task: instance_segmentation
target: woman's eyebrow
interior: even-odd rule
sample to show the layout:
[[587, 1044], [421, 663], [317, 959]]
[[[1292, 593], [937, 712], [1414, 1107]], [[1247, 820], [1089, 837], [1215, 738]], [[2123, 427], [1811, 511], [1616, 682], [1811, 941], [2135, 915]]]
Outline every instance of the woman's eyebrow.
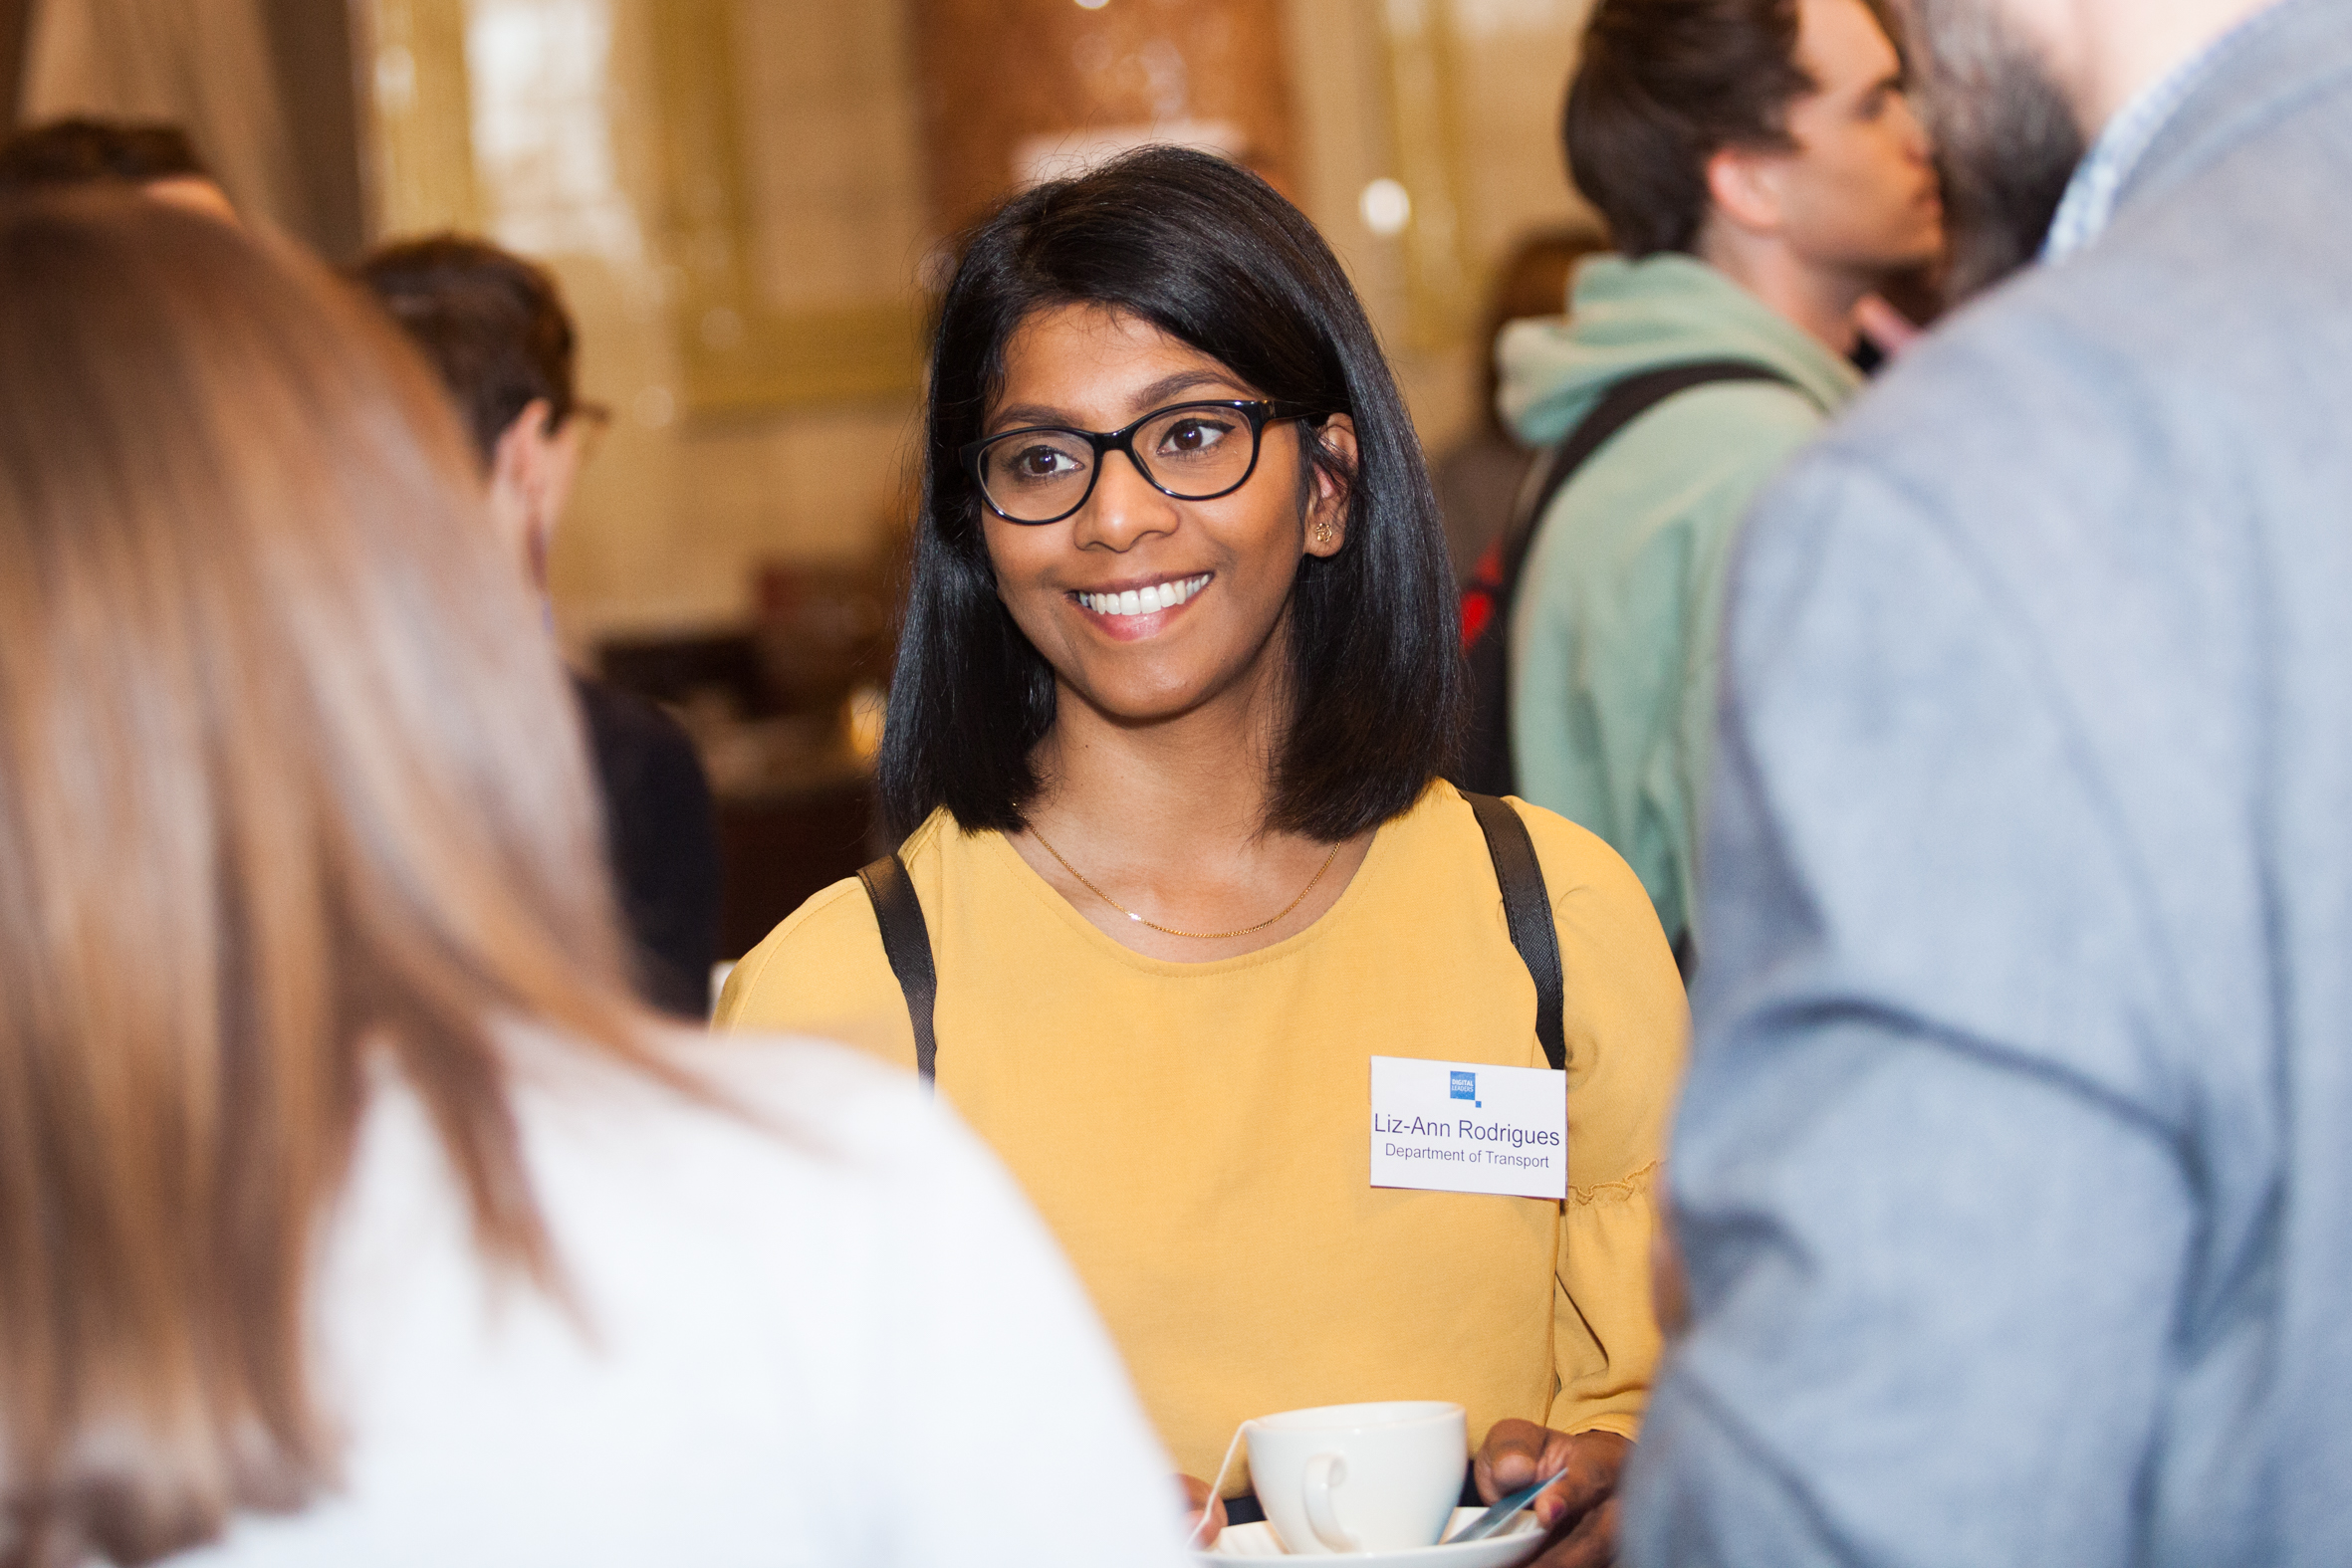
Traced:
[[[1158, 408], [1184, 392], [1208, 385], [1238, 389], [1239, 383], [1229, 374], [1210, 369], [1195, 369], [1175, 372], [1137, 389], [1130, 406], [1139, 414]], [[992, 431], [1038, 426], [1060, 428], [1083, 428], [1065, 409], [1035, 403], [1010, 404], [995, 411], [985, 427]]]
[[1213, 370], [1197, 369], [1174, 373], [1139, 389], [1133, 405], [1139, 414], [1161, 405], [1176, 394], [1205, 385], [1237, 385], [1230, 376]]
[[1073, 427], [1072, 421], [1062, 410], [1039, 404], [1016, 404], [998, 409], [987, 422], [986, 428], [990, 430], [1007, 429], [1035, 426]]

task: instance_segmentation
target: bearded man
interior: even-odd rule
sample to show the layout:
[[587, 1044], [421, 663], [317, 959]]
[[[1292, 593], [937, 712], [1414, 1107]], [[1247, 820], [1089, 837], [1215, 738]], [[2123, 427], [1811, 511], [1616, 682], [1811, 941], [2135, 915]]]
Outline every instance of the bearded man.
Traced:
[[2056, 207], [2041, 256], [1918, 346], [1773, 488], [1745, 532], [1732, 587], [1702, 905], [1711, 944], [1699, 977], [1693, 1073], [1671, 1156], [1689, 1308], [1623, 1493], [1625, 1555], [1635, 1564], [2352, 1564], [2352, 274], [2337, 213], [2352, 182], [2352, 4], [2322, 0], [1913, 0], [1922, 83], [1972, 266], [2007, 268]]

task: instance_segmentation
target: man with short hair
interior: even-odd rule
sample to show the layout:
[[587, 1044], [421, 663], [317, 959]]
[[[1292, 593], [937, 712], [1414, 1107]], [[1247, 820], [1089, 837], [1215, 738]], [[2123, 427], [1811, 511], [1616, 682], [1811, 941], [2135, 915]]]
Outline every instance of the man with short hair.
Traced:
[[235, 209], [181, 128], [167, 123], [69, 118], [22, 129], [0, 146], [0, 192], [112, 180], [134, 185], [147, 195], [234, 222]]
[[1935, 260], [1943, 244], [1940, 195], [1927, 141], [1906, 99], [1904, 68], [1877, 0], [1601, 0], [1590, 16], [1563, 127], [1572, 177], [1607, 220], [1620, 256], [1587, 262], [1577, 276], [1568, 322], [1520, 324], [1502, 337], [1503, 410], [1530, 446], [1563, 442], [1618, 389], [1665, 368], [1720, 360], [1755, 366], [1770, 377], [1684, 389], [1636, 418], [1578, 470], [1540, 516], [1509, 623], [1511, 736], [1518, 792], [1598, 832], [1641, 876], [1670, 939], [1687, 933], [1695, 883], [1695, 825], [1711, 737], [1718, 609], [1727, 543], [1757, 492], [1862, 385], [1854, 366], [1856, 305], [1895, 276]]
[[[471, 435], [484, 471], [489, 517], [520, 570], [545, 593], [548, 550], [574, 487], [590, 426], [602, 416], [576, 397], [576, 333], [555, 281], [543, 268], [483, 241], [447, 234], [380, 247], [361, 261], [356, 274], [435, 365]], [[624, 916], [637, 950], [639, 988], [648, 1001], [682, 1016], [705, 1016], [718, 932], [721, 869], [709, 784], [687, 735], [654, 704], [577, 673], [573, 678], [605, 807], [608, 851]]]
[[2042, 260], [1918, 345], [1769, 495], [1745, 531], [1731, 596], [1693, 1063], [1670, 1163], [1691, 1303], [1627, 1479], [1627, 1558], [1636, 1565], [1812, 1563], [2335, 1568], [2352, 1561], [2352, 276], [2336, 218], [2352, 168], [2352, 7], [2339, 0], [1915, 0], [1924, 76], [1947, 157], [1987, 187], [2030, 192], [2085, 145]]

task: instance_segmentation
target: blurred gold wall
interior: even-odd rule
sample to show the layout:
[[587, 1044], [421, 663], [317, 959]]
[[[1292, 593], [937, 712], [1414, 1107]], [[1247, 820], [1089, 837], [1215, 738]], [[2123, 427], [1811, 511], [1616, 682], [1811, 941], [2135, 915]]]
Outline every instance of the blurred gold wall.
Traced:
[[242, 213], [293, 233], [338, 262], [352, 258], [364, 242], [367, 216], [361, 188], [353, 17], [343, 4], [311, 0], [0, 0], [0, 127], [78, 115], [174, 122], [182, 127]]
[[1196, 144], [1234, 157], [1294, 197], [1296, 132], [1283, 42], [1284, 0], [1133, 0], [1084, 6], [1069, 0], [912, 0], [934, 222], [951, 234], [986, 216], [1012, 183], [1081, 165], [1123, 143], [1149, 139]]
[[[581, 321], [585, 391], [620, 414], [588, 471], [552, 564], [560, 621], [570, 641], [731, 621], [747, 609], [751, 564], [766, 557], [844, 560], [869, 551], [900, 509], [916, 415], [917, 326], [943, 223], [963, 215], [1010, 130], [994, 126], [983, 161], [951, 167], [934, 149], [958, 127], [941, 72], [1020, 55], [970, 47], [992, 25], [1087, 54], [1082, 67], [1113, 75], [1174, 16], [1165, 0], [362, 0], [371, 206], [378, 234], [475, 227], [554, 266]], [[1255, 85], [1192, 78], [1186, 117], [1246, 119], [1279, 101], [1280, 117], [1255, 119], [1258, 151], [1339, 251], [1391, 350], [1426, 441], [1439, 450], [1471, 423], [1483, 345], [1469, 342], [1490, 270], [1520, 232], [1574, 213], [1557, 146], [1557, 110], [1586, 0], [1217, 0], [1238, 56], [1229, 69]], [[1362, 211], [1365, 187], [1386, 177], [1406, 186], [1414, 218], [1399, 234], [1375, 233]]]

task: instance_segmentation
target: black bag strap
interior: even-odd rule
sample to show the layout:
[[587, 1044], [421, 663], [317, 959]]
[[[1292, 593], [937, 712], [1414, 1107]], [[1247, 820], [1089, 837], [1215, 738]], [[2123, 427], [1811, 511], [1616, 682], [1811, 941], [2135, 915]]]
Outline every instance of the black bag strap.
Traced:
[[1711, 359], [1669, 365], [1626, 378], [1614, 386], [1556, 448], [1541, 483], [1517, 519], [1505, 557], [1503, 609], [1509, 609], [1543, 515], [1554, 498], [1609, 441], [1636, 420], [1671, 397], [1704, 385], [1760, 381], [1795, 385], [1784, 373], [1757, 362], [1735, 359]]
[[1463, 790], [1485, 836], [1503, 899], [1509, 934], [1533, 982], [1536, 994], [1536, 1033], [1553, 1070], [1565, 1070], [1568, 1061], [1564, 1037], [1564, 973], [1545, 881], [1525, 821], [1507, 799]]
[[[1564, 1037], [1564, 975], [1546, 886], [1529, 834], [1514, 806], [1498, 797], [1464, 791], [1485, 836], [1504, 902], [1508, 931], [1533, 982], [1537, 997], [1536, 1033], [1554, 1070], [1565, 1070], [1567, 1058]], [[934, 1022], [937, 983], [926, 921], [903, 864], [894, 852], [862, 868], [858, 875], [874, 910], [887, 960], [904, 996], [915, 1037], [918, 1074], [927, 1082], [934, 1081], [937, 1049]]]
[[863, 867], [857, 874], [873, 907], [886, 957], [904, 995], [914, 1033], [917, 1071], [927, 1085], [935, 1080], [936, 1044], [934, 1021], [937, 982], [927, 927], [918, 898], [902, 861], [894, 851]]
[[1551, 503], [1588, 461], [1627, 426], [1674, 395], [1713, 383], [1765, 381], [1795, 386], [1785, 375], [1758, 362], [1716, 358], [1669, 365], [1625, 378], [1609, 390], [1551, 452], [1537, 484], [1523, 490], [1509, 527], [1482, 560], [1462, 601], [1465, 647], [1471, 673], [1473, 712], [1466, 752], [1451, 777], [1464, 788], [1501, 794], [1517, 786], [1510, 732], [1509, 625], [1525, 568]]

